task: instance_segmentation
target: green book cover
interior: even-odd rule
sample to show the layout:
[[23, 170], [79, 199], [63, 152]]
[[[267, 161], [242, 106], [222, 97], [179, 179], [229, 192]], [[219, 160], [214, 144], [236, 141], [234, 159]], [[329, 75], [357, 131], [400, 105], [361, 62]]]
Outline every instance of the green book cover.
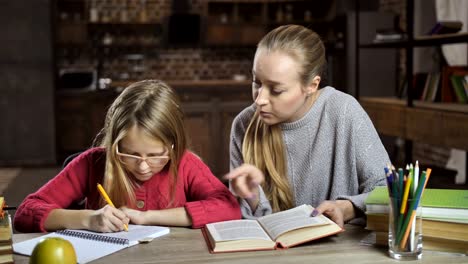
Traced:
[[[426, 207], [447, 208], [468, 209], [468, 190], [442, 189], [425, 189], [421, 202], [421, 206]], [[366, 200], [366, 204], [388, 204], [389, 199], [388, 190], [386, 186], [377, 186], [368, 196]]]
[[385, 186], [376, 186], [373, 191], [370, 192], [365, 201], [365, 204], [388, 204], [389, 200], [388, 188]]
[[463, 86], [463, 81], [464, 77], [463, 76], [453, 75], [449, 77], [451, 78], [450, 79], [459, 103], [467, 103], [468, 99], [467, 98], [468, 95], [466, 93], [465, 95], [465, 90]]

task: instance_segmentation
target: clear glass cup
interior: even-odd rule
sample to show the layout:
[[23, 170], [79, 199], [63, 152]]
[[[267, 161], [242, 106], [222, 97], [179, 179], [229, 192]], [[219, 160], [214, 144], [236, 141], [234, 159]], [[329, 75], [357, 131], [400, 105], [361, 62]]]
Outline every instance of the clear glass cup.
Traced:
[[[400, 260], [412, 260], [421, 259], [423, 246], [422, 237], [422, 226], [421, 207], [419, 206], [415, 209], [415, 205], [419, 205], [419, 201], [415, 199], [408, 199], [404, 203], [402, 199], [390, 197], [389, 224], [389, 232], [388, 239], [389, 253], [390, 257]], [[403, 215], [401, 212], [401, 207], [405, 207]]]

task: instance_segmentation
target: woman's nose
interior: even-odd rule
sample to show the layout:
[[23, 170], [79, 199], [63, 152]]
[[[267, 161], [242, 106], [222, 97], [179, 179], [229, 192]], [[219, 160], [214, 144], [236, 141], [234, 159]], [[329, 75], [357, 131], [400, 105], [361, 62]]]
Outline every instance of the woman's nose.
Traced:
[[264, 105], [268, 103], [268, 91], [266, 89], [262, 88], [261, 87], [258, 91], [258, 93], [255, 102], [258, 105]]

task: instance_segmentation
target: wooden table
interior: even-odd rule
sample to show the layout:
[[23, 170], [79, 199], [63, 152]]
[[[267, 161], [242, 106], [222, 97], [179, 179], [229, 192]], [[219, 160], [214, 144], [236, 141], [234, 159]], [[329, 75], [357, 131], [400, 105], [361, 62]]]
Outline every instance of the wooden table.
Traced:
[[[357, 226], [347, 225], [345, 232], [338, 235], [285, 250], [226, 253], [209, 254], [206, 243], [200, 230], [196, 230], [185, 228], [171, 228], [171, 234], [156, 239], [148, 244], [141, 244], [115, 253], [97, 260], [91, 263], [187, 263], [191, 264], [206, 263], [241, 263], [245, 264], [278, 263], [337, 263], [341, 264], [360, 263], [396, 263], [400, 262], [388, 257], [387, 249], [366, 245], [359, 242], [371, 232]], [[428, 251], [424, 251], [422, 260], [409, 262], [413, 263], [468, 263], [468, 257], [460, 255]], [[13, 238], [14, 242], [23, 241], [41, 234], [14, 234]], [[15, 263], [28, 263], [29, 257], [14, 255]]]

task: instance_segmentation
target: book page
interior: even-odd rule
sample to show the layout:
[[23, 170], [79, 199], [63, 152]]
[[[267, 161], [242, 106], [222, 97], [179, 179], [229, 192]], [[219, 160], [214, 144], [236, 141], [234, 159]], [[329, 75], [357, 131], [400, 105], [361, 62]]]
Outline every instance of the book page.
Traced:
[[215, 241], [226, 241], [237, 240], [258, 239], [271, 241], [270, 237], [267, 234], [258, 223], [257, 221], [253, 220], [233, 220], [231, 221], [227, 221], [209, 224], [206, 225], [206, 227]]
[[326, 225], [330, 223], [322, 217], [311, 217], [310, 215], [313, 209], [311, 206], [306, 205], [303, 205], [284, 211], [261, 217], [257, 220], [267, 232], [274, 241], [279, 236], [284, 233], [295, 229], [312, 226]]

